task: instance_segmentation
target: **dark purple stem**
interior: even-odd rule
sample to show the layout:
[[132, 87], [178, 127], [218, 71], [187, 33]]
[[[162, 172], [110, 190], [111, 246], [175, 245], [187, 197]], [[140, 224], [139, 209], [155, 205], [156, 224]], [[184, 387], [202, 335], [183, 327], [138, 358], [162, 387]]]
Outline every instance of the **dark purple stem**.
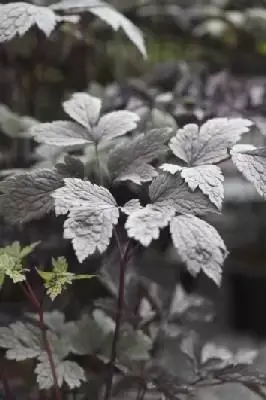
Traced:
[[115, 321], [115, 330], [113, 339], [112, 344], [109, 366], [110, 367], [108, 376], [107, 380], [106, 389], [104, 397], [104, 400], [108, 400], [111, 398], [112, 392], [113, 378], [115, 370], [115, 364], [117, 356], [117, 346], [119, 338], [120, 330], [122, 319], [124, 305], [125, 283], [125, 279], [126, 269], [128, 261], [128, 254], [130, 247], [130, 242], [129, 240], [124, 251], [123, 250], [119, 237], [115, 230], [115, 237], [120, 256], [119, 288], [116, 314]]

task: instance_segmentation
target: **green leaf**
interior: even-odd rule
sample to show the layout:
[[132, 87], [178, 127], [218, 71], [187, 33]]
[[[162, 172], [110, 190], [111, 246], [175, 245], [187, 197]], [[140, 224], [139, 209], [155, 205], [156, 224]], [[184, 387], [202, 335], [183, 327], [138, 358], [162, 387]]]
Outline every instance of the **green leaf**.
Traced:
[[25, 280], [25, 273], [28, 269], [23, 268], [22, 261], [25, 257], [29, 255], [39, 243], [39, 242], [26, 246], [22, 248], [18, 242], [14, 242], [14, 243], [10, 245], [0, 249], [0, 268], [1, 284], [3, 284], [4, 278], [6, 276], [10, 277], [14, 283], [21, 282]]
[[67, 271], [68, 267], [67, 261], [64, 257], [60, 257], [52, 261], [53, 266], [53, 270], [51, 272], [36, 270], [40, 276], [44, 281], [44, 285], [47, 291], [47, 295], [53, 300], [59, 295], [60, 295], [65, 288], [69, 285], [71, 285], [74, 280], [89, 279], [96, 276], [94, 275], [76, 275], [73, 273]]

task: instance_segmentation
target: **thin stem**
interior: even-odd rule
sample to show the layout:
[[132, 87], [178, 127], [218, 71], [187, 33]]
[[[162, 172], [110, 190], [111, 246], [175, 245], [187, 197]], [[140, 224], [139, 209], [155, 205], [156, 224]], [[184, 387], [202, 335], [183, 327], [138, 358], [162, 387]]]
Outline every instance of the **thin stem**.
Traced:
[[115, 363], [117, 355], [117, 347], [119, 339], [120, 330], [122, 319], [124, 305], [125, 283], [125, 279], [126, 269], [128, 261], [128, 254], [130, 246], [130, 241], [128, 241], [127, 245], [124, 251], [123, 251], [119, 237], [115, 230], [115, 237], [120, 256], [120, 261], [119, 284], [119, 290], [117, 303], [117, 307], [115, 321], [115, 330], [113, 339], [112, 343], [111, 354], [109, 365], [110, 366], [104, 399], [105, 400], [109, 400], [112, 394], [113, 377], [115, 370]]
[[99, 145], [95, 144], [95, 153], [96, 157], [97, 169], [99, 171], [97, 171], [99, 179], [100, 186], [101, 185], [103, 184], [103, 180], [101, 168], [100, 155], [99, 156], [98, 146]]
[[46, 326], [44, 320], [44, 313], [43, 308], [41, 304], [37, 298], [31, 286], [28, 281], [25, 281], [25, 285], [22, 285], [23, 290], [26, 295], [36, 310], [38, 314], [39, 318], [39, 323], [40, 329], [42, 333], [42, 337], [45, 350], [45, 351], [47, 355], [50, 366], [54, 384], [55, 392], [55, 399], [57, 400], [61, 400], [61, 393], [59, 388], [58, 381], [56, 373], [56, 367], [54, 362], [51, 348], [47, 337], [47, 333]]

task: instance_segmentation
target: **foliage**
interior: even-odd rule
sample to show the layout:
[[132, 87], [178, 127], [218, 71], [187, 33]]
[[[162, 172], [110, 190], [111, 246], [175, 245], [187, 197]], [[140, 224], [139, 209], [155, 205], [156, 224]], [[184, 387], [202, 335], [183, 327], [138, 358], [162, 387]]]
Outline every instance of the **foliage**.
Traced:
[[[85, 89], [71, 89], [62, 102], [65, 117], [47, 122], [37, 122], [33, 97], [21, 114], [4, 105], [0, 106], [0, 126], [14, 159], [19, 154], [20, 144], [30, 157], [26, 169], [7, 170], [0, 184], [0, 213], [5, 220], [24, 229], [30, 225], [42, 238], [42, 227], [48, 225], [57, 255], [52, 255], [52, 268], [36, 263], [36, 253], [46, 249], [47, 241], [35, 251], [36, 243], [23, 247], [17, 242], [0, 249], [0, 283], [3, 287], [5, 275], [20, 286], [35, 314], [23, 312], [20, 319], [0, 327], [0, 347], [6, 350], [5, 357], [35, 372], [37, 385], [29, 378], [29, 391], [47, 390], [45, 396], [61, 400], [72, 394], [78, 398], [130, 398], [145, 399], [151, 391], [156, 398], [177, 399], [206, 398], [203, 390], [234, 382], [263, 397], [260, 390], [266, 381], [264, 371], [254, 370], [260, 350], [259, 346], [237, 344], [231, 348], [228, 338], [212, 335], [211, 326], [214, 316], [202, 298], [186, 294], [176, 283], [176, 270], [185, 271], [194, 278], [203, 274], [219, 287], [222, 281], [224, 263], [229, 253], [221, 235], [211, 223], [213, 216], [219, 218], [224, 203], [225, 163], [229, 161], [254, 187], [260, 196], [266, 198], [266, 144], [244, 144], [239, 142], [252, 140], [254, 125], [260, 128], [258, 119], [241, 111], [244, 103], [263, 104], [263, 97], [256, 84], [248, 82], [244, 101], [238, 91], [239, 81], [225, 73], [209, 75], [202, 86], [203, 70], [190, 68], [187, 63], [173, 64], [173, 68], [156, 71], [142, 81], [133, 80], [125, 84], [96, 88], [97, 94]], [[63, 0], [49, 6], [24, 3], [13, 3], [0, 6], [0, 42], [10, 47], [30, 30], [26, 40], [34, 39], [32, 47], [36, 77], [44, 76], [41, 53], [48, 39], [51, 46], [61, 34], [65, 42], [62, 51], [67, 52], [74, 42], [86, 50], [92, 33], [87, 13], [94, 15], [117, 31], [121, 28], [145, 58], [147, 54], [142, 33], [133, 23], [110, 4], [100, 0], [88, 1]], [[189, 4], [172, 6], [173, 13], [182, 10], [184, 31], [193, 25], [192, 34], [198, 36], [211, 32], [209, 23], [218, 20], [228, 28], [237, 28], [242, 34], [248, 24], [258, 18], [255, 11], [242, 13], [220, 10], [226, 6], [202, 9]], [[163, 280], [158, 284], [149, 278], [147, 270], [140, 272], [145, 256], [157, 246], [174, 249], [174, 273], [168, 288]], [[91, 285], [87, 280], [96, 276], [100, 278], [101, 288], [108, 297], [92, 303], [89, 295], [80, 303], [79, 285]], [[37, 92], [38, 78], [20, 76], [23, 88], [28, 85], [31, 95]], [[63, 224], [63, 238], [59, 247], [54, 226]], [[63, 311], [44, 312], [52, 299]], [[139, 4], [137, 14], [141, 16], [146, 5]], [[96, 32], [101, 32], [101, 21], [95, 21]], [[159, 259], [166, 271], [167, 261], [164, 253], [163, 260]], [[58, 296], [67, 289], [73, 296]], [[22, 50], [18, 64], [25, 62]], [[224, 98], [228, 91], [230, 95], [227, 105]], [[26, 264], [24, 258], [31, 254], [30, 262]], [[174, 82], [167, 79], [173, 72]]]
[[22, 263], [24, 258], [28, 256], [34, 249], [39, 243], [32, 244], [28, 246], [22, 247], [17, 241], [12, 244], [0, 249], [0, 275], [1, 273], [0, 281], [2, 286], [4, 282], [5, 276], [11, 278], [14, 283], [21, 282], [25, 280], [25, 273], [29, 270], [24, 268]]
[[68, 267], [66, 259], [64, 257], [60, 257], [52, 260], [53, 269], [51, 272], [38, 270], [39, 275], [40, 275], [44, 282], [44, 287], [45, 285], [47, 295], [53, 300], [59, 295], [60, 295], [65, 288], [69, 285], [71, 285], [73, 281], [81, 279], [89, 279], [95, 276], [93, 275], [81, 275], [68, 272]]

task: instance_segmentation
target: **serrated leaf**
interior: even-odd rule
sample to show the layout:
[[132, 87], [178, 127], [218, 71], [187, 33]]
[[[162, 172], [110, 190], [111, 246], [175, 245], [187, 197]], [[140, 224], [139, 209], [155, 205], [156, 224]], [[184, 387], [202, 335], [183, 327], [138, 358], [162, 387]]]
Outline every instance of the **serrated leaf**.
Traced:
[[206, 195], [205, 196], [198, 188], [193, 192], [183, 180], [179, 173], [174, 176], [167, 174], [162, 174], [154, 179], [149, 188], [149, 193], [152, 203], [156, 204], [157, 208], [164, 207], [173, 207], [179, 214], [190, 214], [203, 215], [212, 212], [216, 213], [218, 212], [216, 208]]
[[52, 5], [51, 8], [57, 10], [70, 10], [72, 9], [82, 11], [88, 11], [92, 13], [101, 19], [110, 26], [116, 31], [121, 27], [125, 33], [138, 49], [145, 58], [147, 55], [143, 35], [139, 29], [127, 18], [117, 11], [109, 4], [103, 1], [99, 0], [80, 0], [76, 1], [70, 0], [62, 0], [57, 3]]
[[74, 280], [85, 279], [89, 279], [95, 276], [93, 275], [81, 275], [68, 272], [68, 266], [67, 261], [64, 257], [60, 257], [52, 260], [53, 268], [52, 272], [43, 271], [37, 270], [38, 273], [44, 281], [44, 285], [46, 289], [48, 296], [53, 300], [65, 290], [68, 285], [71, 285]]
[[111, 112], [102, 116], [98, 124], [95, 128], [93, 133], [94, 137], [102, 140], [105, 139], [112, 139], [116, 137], [124, 135], [126, 133], [135, 129], [140, 118], [137, 114], [126, 110], [120, 110], [118, 111]]
[[23, 268], [22, 262], [25, 257], [31, 253], [38, 243], [27, 246], [23, 248], [20, 246], [19, 242], [15, 242], [10, 245], [0, 249], [0, 271], [2, 278], [7, 275], [15, 283], [21, 282], [25, 280], [25, 274], [27, 270]]
[[126, 230], [129, 237], [133, 238], [141, 243], [145, 247], [149, 246], [153, 239], [158, 239], [160, 234], [160, 229], [166, 227], [171, 219], [175, 213], [175, 208], [170, 206], [162, 207], [164, 206], [156, 207], [156, 204], [152, 205], [150, 204], [145, 207], [131, 213], [128, 218], [125, 225]]
[[163, 128], [161, 129], [154, 129], [144, 134], [140, 134], [131, 139], [129, 139], [116, 146], [113, 151], [111, 151], [109, 155], [108, 166], [110, 173], [115, 181], [119, 181], [130, 180], [138, 184], [142, 182], [146, 182], [152, 180], [157, 175], [156, 171], [149, 163], [168, 151], [165, 143], [169, 138], [171, 129], [167, 128]]
[[[0, 42], [5, 42], [11, 40], [17, 35], [21, 37], [33, 26], [35, 25], [48, 37], [55, 28], [57, 23], [64, 20], [65, 18], [58, 16], [49, 8], [35, 5], [23, 2], [16, 2], [18, 3], [0, 4]], [[73, 21], [73, 18], [66, 17], [67, 21], [77, 22], [77, 17]]]
[[[56, 374], [59, 388], [64, 382], [72, 389], [79, 387], [83, 381], [86, 381], [85, 372], [77, 363], [73, 361], [63, 360], [59, 360], [54, 357], [55, 369]], [[37, 381], [40, 389], [46, 390], [51, 388], [54, 386], [54, 382], [50, 364], [48, 359], [46, 355], [42, 361], [38, 363], [35, 369], [35, 372], [37, 376]]]
[[170, 223], [170, 231], [174, 245], [181, 259], [186, 265], [190, 273], [195, 277], [201, 270], [218, 285], [220, 285], [222, 272], [222, 266], [228, 254], [226, 247], [222, 239], [214, 227], [213, 227], [206, 222], [192, 215], [181, 215], [172, 219]]
[[64, 156], [64, 162], [62, 163], [57, 163], [55, 166], [56, 169], [62, 176], [69, 177], [69, 176], [77, 178], [84, 179], [85, 174], [85, 170], [83, 162], [77, 158], [69, 155]]
[[36, 327], [30, 324], [25, 324], [21, 322], [17, 322], [7, 327], [0, 327], [0, 347], [8, 349], [6, 353], [6, 358], [11, 360], [22, 361], [30, 358], [34, 358], [38, 356], [42, 351], [40, 330]]
[[239, 140], [242, 134], [248, 132], [252, 122], [246, 119], [238, 118], [233, 119], [223, 118], [215, 118], [207, 121], [200, 128], [195, 124], [188, 124], [184, 126], [184, 128], [178, 130], [176, 134], [170, 141], [169, 146], [175, 155], [189, 166], [197, 166], [205, 164], [211, 164], [219, 162], [227, 158], [228, 156], [227, 150]]
[[76, 122], [82, 126], [88, 131], [90, 131], [94, 125], [98, 122], [100, 116], [100, 112], [102, 104], [101, 100], [97, 97], [91, 96], [87, 93], [77, 92], [72, 95], [71, 98], [63, 103], [63, 107], [66, 113]]
[[266, 147], [255, 148], [253, 147], [248, 147], [234, 147], [231, 152], [233, 162], [237, 168], [243, 175], [247, 180], [253, 184], [259, 194], [265, 198], [266, 198]]
[[54, 206], [54, 200], [49, 196], [53, 191], [63, 185], [63, 180], [61, 175], [56, 170], [44, 169], [40, 169], [10, 177], [0, 183], [0, 190], [2, 193], [0, 196], [0, 214], [13, 223], [23, 223], [31, 220], [40, 218], [51, 211]]
[[112, 234], [113, 226], [118, 222], [119, 213], [116, 201], [108, 190], [104, 188], [76, 178], [65, 179], [65, 186], [55, 191], [52, 196], [55, 200], [55, 206], [56, 214], [66, 214], [69, 210], [69, 214], [64, 226], [64, 238], [71, 239], [77, 256], [80, 262], [81, 262], [89, 255], [97, 251], [101, 252], [105, 251], [109, 244]]
[[189, 168], [184, 167], [181, 172], [182, 179], [183, 177], [188, 185], [193, 191], [199, 188], [203, 193], [207, 195], [212, 203], [220, 210], [221, 210], [223, 200], [224, 196], [224, 189], [223, 185], [224, 177], [221, 170], [218, 166], [212, 165], [204, 165], [200, 166]]
[[137, 199], [132, 199], [125, 203], [123, 207], [121, 207], [122, 212], [123, 212], [127, 215], [129, 215], [133, 213], [134, 212], [138, 211], [142, 209], [142, 207], [139, 200]]
[[36, 141], [40, 143], [44, 143], [51, 146], [57, 146], [63, 148], [77, 148], [85, 145], [92, 142], [92, 138], [89, 136], [89, 132], [81, 126], [74, 122], [68, 121], [53, 121], [55, 122], [41, 123], [33, 126], [30, 132]]
[[74, 121], [56, 121], [49, 123], [45, 123], [39, 124], [33, 127], [30, 132], [37, 142], [44, 143], [48, 145], [57, 146], [64, 148], [81, 148], [86, 144], [92, 143], [97, 144], [104, 140], [109, 140], [122, 135], [136, 128], [139, 119], [138, 115], [132, 112], [123, 110], [108, 113], [100, 118], [100, 112], [102, 103], [101, 100], [86, 93], [78, 92], [72, 95], [71, 98], [63, 103], [63, 107], [65, 111]]
[[167, 163], [165, 163], [161, 165], [160, 168], [161, 169], [166, 172], [168, 172], [174, 175], [175, 174], [179, 171], [181, 171], [183, 167], [179, 165]]

